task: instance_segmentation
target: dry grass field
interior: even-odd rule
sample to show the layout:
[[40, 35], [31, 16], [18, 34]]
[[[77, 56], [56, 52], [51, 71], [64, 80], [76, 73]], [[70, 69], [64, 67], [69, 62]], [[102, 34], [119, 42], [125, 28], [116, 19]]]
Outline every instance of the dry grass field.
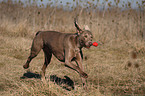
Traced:
[[[58, 96], [95, 96], [124, 95], [141, 96], [145, 95], [145, 42], [143, 38], [144, 34], [144, 28], [145, 24], [144, 11], [128, 10], [121, 11], [121, 9], [117, 8], [112, 8], [112, 10], [106, 10], [105, 13], [98, 10], [88, 11], [79, 7], [71, 11], [63, 10], [62, 8], [58, 8], [47, 6], [47, 8], [41, 8], [34, 6], [21, 7], [21, 4], [14, 4], [10, 3], [0, 3], [0, 95], [3, 96]], [[88, 77], [87, 81], [88, 89], [84, 90], [81, 85], [80, 77], [77, 73], [70, 69], [66, 67], [53, 56], [51, 63], [47, 68], [46, 73], [47, 85], [44, 85], [40, 79], [39, 73], [40, 73], [42, 65], [44, 61], [44, 55], [41, 50], [40, 54], [31, 62], [29, 70], [24, 70], [23, 67], [29, 55], [32, 41], [37, 31], [42, 30], [54, 30], [64, 32], [68, 32], [75, 33], [76, 31], [73, 21], [77, 14], [78, 18], [78, 22], [81, 27], [85, 25], [89, 26], [92, 32], [94, 37], [94, 41], [100, 41], [104, 44], [97, 47], [91, 47], [88, 51], [88, 49], [83, 48], [84, 58], [83, 65], [86, 73], [88, 73]], [[74, 89], [70, 88], [69, 92], [65, 87], [64, 89], [65, 84], [56, 84], [50, 80], [52, 75], [56, 75], [60, 79], [65, 79], [64, 75], [68, 77], [74, 82]]]

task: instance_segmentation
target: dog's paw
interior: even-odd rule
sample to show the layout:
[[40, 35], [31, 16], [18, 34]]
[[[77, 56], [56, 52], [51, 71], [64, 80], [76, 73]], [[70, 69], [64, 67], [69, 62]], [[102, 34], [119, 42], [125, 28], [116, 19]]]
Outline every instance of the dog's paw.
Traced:
[[88, 75], [87, 74], [83, 72], [82, 74], [81, 74], [83, 78], [88, 78]]
[[88, 91], [88, 89], [86, 85], [84, 85], [83, 88], [85, 91]]
[[27, 65], [23, 65], [24, 70], [25, 69], [29, 68], [29, 66]]
[[41, 77], [41, 82], [42, 80], [43, 84], [47, 84], [47, 82], [45, 78], [46, 77]]

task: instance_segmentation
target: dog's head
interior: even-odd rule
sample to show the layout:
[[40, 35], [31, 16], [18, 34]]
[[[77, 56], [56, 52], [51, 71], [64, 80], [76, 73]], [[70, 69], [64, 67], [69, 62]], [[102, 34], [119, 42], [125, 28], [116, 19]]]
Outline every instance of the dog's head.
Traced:
[[76, 19], [74, 20], [75, 26], [77, 29], [77, 33], [79, 37], [78, 38], [80, 39], [78, 39], [81, 46], [82, 47], [90, 48], [92, 44], [93, 34], [92, 36], [91, 30], [90, 32], [88, 26], [85, 26], [84, 30], [81, 29], [78, 25], [76, 21]]

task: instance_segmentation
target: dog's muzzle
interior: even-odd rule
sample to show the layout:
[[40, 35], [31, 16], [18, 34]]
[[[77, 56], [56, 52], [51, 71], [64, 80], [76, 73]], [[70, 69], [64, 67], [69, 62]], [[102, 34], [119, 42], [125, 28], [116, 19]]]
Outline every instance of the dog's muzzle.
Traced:
[[85, 43], [85, 47], [89, 49], [92, 45], [94, 43], [91, 41], [89, 41]]

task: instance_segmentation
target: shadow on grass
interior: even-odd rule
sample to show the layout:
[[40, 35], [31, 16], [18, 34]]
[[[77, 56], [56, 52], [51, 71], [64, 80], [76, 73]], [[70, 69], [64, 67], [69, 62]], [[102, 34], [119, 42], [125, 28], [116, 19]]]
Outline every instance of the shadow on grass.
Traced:
[[[62, 87], [62, 88], [67, 90], [70, 91], [74, 89], [74, 82], [67, 76], [63, 76], [66, 78], [64, 79], [60, 78], [55, 75], [51, 75], [50, 77], [50, 81], [51, 81]], [[34, 73], [27, 71], [29, 72], [24, 73], [22, 77], [19, 78], [21, 79], [25, 79], [30, 78], [41, 79], [41, 75], [36, 73]]]
[[74, 82], [67, 76], [63, 76], [66, 78], [64, 79], [60, 78], [55, 75], [51, 75], [50, 77], [50, 81], [51, 81], [62, 87], [62, 88], [67, 90], [70, 91], [74, 89]]
[[22, 77], [19, 78], [21, 79], [32, 78], [41, 79], [41, 75], [36, 73], [28, 72], [26, 73], [24, 73]]

